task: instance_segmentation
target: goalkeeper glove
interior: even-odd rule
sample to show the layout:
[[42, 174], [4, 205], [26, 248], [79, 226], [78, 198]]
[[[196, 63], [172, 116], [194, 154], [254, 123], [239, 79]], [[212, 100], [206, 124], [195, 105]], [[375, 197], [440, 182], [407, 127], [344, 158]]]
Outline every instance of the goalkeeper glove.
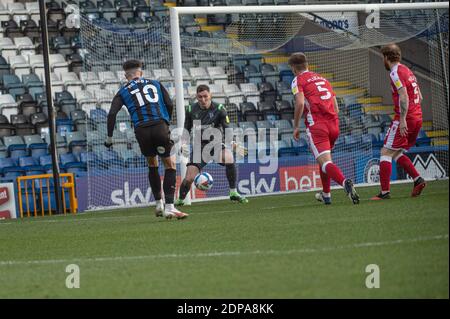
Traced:
[[105, 147], [110, 148], [112, 147], [113, 143], [112, 137], [110, 137], [108, 136], [105, 141], [104, 145]]
[[187, 144], [182, 144], [180, 148], [181, 153], [183, 156], [188, 158], [190, 154], [190, 152], [189, 145]]
[[234, 151], [236, 151], [236, 154], [241, 157], [243, 157], [247, 155], [248, 153], [248, 149], [245, 147], [235, 142], [232, 142], [232, 146]]

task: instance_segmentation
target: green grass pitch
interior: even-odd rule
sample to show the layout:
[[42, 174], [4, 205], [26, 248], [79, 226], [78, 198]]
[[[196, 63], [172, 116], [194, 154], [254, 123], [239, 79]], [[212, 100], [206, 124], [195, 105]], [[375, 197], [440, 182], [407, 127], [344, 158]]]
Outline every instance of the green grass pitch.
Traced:
[[[392, 185], [392, 200], [374, 202], [367, 200], [379, 190], [375, 187], [358, 189], [363, 200], [360, 205], [352, 205], [340, 189], [333, 191], [333, 205], [327, 207], [314, 200], [314, 193], [289, 194], [251, 198], [247, 205], [235, 204], [228, 201], [202, 202], [183, 209], [192, 215], [186, 220], [165, 220], [154, 216], [153, 207], [104, 212], [0, 222], [0, 298], [449, 298], [449, 220], [448, 181], [430, 182], [420, 198], [410, 198], [411, 184]], [[80, 289], [66, 288], [66, 267], [70, 264], [78, 264], [80, 271]], [[373, 289], [366, 288], [366, 267], [369, 263], [379, 266], [380, 287]]]

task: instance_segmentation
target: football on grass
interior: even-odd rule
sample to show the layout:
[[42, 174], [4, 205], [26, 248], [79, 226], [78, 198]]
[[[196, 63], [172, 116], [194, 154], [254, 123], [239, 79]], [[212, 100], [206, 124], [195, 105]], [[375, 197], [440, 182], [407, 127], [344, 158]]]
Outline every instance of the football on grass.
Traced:
[[207, 191], [211, 189], [213, 185], [213, 179], [211, 175], [209, 173], [205, 172], [201, 172], [195, 177], [194, 182], [195, 185], [197, 189], [204, 191]]

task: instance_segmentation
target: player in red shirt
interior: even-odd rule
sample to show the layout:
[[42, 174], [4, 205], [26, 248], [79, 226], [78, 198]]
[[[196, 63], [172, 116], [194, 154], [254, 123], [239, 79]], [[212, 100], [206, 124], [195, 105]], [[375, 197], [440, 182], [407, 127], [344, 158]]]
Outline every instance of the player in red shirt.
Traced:
[[422, 112], [421, 107], [422, 95], [416, 78], [411, 70], [406, 66], [400, 63], [401, 59], [401, 49], [395, 44], [390, 44], [381, 49], [384, 59], [385, 68], [390, 72], [390, 79], [394, 104], [395, 117], [386, 135], [380, 158], [380, 174], [381, 192], [371, 199], [377, 200], [390, 198], [390, 179], [392, 168], [392, 159], [405, 170], [414, 181], [413, 191], [410, 195], [414, 197], [419, 196], [426, 185], [425, 181], [420, 175], [409, 158], [402, 153], [415, 145], [416, 139], [422, 126]]
[[328, 80], [317, 74], [308, 70], [308, 64], [306, 56], [302, 53], [293, 53], [289, 59], [289, 64], [295, 75], [292, 85], [292, 90], [295, 97], [294, 130], [294, 139], [298, 140], [300, 135], [299, 124], [300, 119], [303, 113], [305, 114], [306, 131], [310, 147], [318, 164], [323, 188], [322, 192], [316, 195], [316, 199], [327, 204], [331, 204], [331, 190], [330, 192], [331, 179], [343, 187], [347, 195], [355, 205], [359, 203], [359, 196], [354, 187], [351, 179], [346, 179], [339, 167], [332, 162], [331, 151], [339, 135], [338, 104], [332, 88]]

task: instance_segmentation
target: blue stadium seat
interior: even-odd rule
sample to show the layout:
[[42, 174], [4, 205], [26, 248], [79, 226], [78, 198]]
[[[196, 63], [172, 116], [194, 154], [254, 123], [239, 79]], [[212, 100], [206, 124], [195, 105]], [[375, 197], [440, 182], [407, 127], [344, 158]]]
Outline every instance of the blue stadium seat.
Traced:
[[259, 84], [263, 82], [263, 77], [261, 73], [257, 68], [255, 65], [250, 64], [243, 67], [244, 76], [248, 79], [248, 82], [252, 83]]
[[82, 172], [86, 171], [86, 164], [79, 161], [77, 157], [73, 154], [72, 153], [68, 153], [66, 154], [61, 154], [60, 157], [61, 164], [64, 169], [67, 173], [73, 173], [76, 175]]
[[49, 155], [44, 155], [39, 158], [39, 163], [41, 167], [43, 167], [47, 174], [48, 173], [52, 173], [52, 156], [48, 154]]
[[72, 120], [68, 119], [57, 119], [56, 122], [56, 129], [57, 133], [63, 136], [64, 136], [68, 133], [73, 131], [73, 124]]
[[26, 175], [36, 175], [42, 174], [46, 173], [44, 167], [40, 166], [33, 157], [29, 156], [25, 157], [20, 157], [19, 160], [19, 167], [21, 167], [26, 173]]
[[82, 152], [77, 156], [79, 156], [79, 160], [87, 166], [99, 166], [101, 162], [97, 154], [93, 152]]
[[90, 110], [90, 120], [92, 121], [97, 125], [101, 123], [106, 123], [107, 117], [107, 113], [105, 110], [101, 109], [93, 109], [95, 110]]
[[10, 177], [20, 176], [24, 175], [24, 170], [18, 166], [18, 163], [12, 158], [0, 158], [0, 173], [4, 175], [5, 177], [9, 176]]
[[109, 168], [107, 169], [115, 168], [119, 167], [119, 168], [124, 166], [124, 164], [122, 160], [116, 151], [112, 150], [106, 150], [100, 152], [99, 156], [102, 162], [103, 168]]
[[22, 138], [23, 137], [17, 136], [4, 136], [3, 139], [4, 144], [10, 154], [10, 156], [14, 158], [18, 158], [22, 156], [26, 156], [27, 154], [27, 147]]
[[31, 156], [37, 160], [38, 159], [42, 156], [47, 154], [48, 152], [48, 144], [44, 142], [40, 136], [38, 135], [27, 135], [23, 137], [28, 149]]
[[303, 154], [307, 152], [308, 150], [308, 143], [306, 139], [301, 137], [298, 141], [297, 141], [292, 138], [291, 139], [292, 143], [292, 147], [296, 148], [298, 152]]
[[290, 86], [294, 77], [294, 75], [290, 67], [287, 63], [281, 63], [277, 65], [277, 67], [281, 81], [286, 83]]
[[350, 149], [358, 144], [360, 140], [360, 136], [350, 135], [345, 135], [344, 138], [344, 143], [347, 148]]
[[419, 146], [428, 146], [431, 144], [431, 140], [427, 135], [426, 133], [422, 128], [419, 132], [418, 136], [416, 140], [416, 145]]

